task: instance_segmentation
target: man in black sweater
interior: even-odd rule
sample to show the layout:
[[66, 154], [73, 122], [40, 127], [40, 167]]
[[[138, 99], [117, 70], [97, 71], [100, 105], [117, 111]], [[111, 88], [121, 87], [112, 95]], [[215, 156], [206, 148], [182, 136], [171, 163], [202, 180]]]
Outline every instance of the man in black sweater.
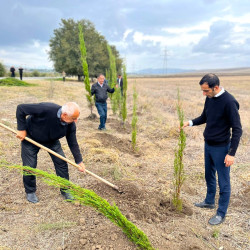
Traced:
[[[69, 102], [62, 106], [52, 103], [24, 104], [17, 105], [16, 115], [17, 121], [17, 138], [21, 139], [21, 154], [24, 167], [25, 166], [29, 166], [36, 169], [37, 163], [37, 155], [40, 148], [23, 139], [27, 136], [48, 148], [63, 156], [65, 156], [60, 143], [59, 139], [66, 136], [67, 142], [76, 162], [79, 166], [79, 170], [83, 172], [85, 171], [85, 167], [82, 161], [82, 157], [76, 137], [76, 127], [75, 123], [79, 117], [80, 113], [79, 106], [73, 102]], [[36, 195], [36, 179], [35, 175], [23, 175], [23, 181], [27, 200], [33, 203], [37, 203], [38, 199]], [[55, 156], [50, 154], [56, 170], [56, 174], [61, 177], [69, 180], [68, 166], [66, 162]], [[73, 200], [73, 197], [63, 189], [61, 189], [61, 193], [64, 198], [69, 200]]]
[[100, 130], [106, 130], [105, 123], [106, 125], [107, 115], [107, 105], [106, 101], [108, 97], [108, 96], [107, 92], [112, 93], [114, 93], [114, 88], [111, 89], [107, 83], [105, 82], [105, 78], [103, 74], [100, 74], [97, 79], [99, 81], [92, 85], [91, 90], [91, 95], [95, 95], [95, 104], [98, 112], [100, 116], [100, 124], [98, 128]]
[[[218, 225], [224, 221], [229, 203], [231, 190], [230, 181], [230, 167], [234, 162], [234, 157], [242, 134], [242, 130], [239, 113], [239, 104], [233, 96], [226, 91], [220, 85], [219, 78], [213, 74], [207, 74], [201, 79], [200, 84], [203, 95], [207, 97], [205, 102], [204, 109], [201, 115], [195, 119], [185, 122], [183, 127], [200, 125], [206, 123], [206, 126], [204, 131], [205, 147], [205, 176], [207, 187], [207, 192], [205, 200], [199, 203], [195, 203], [195, 206], [202, 208], [215, 208], [216, 182], [216, 170], [218, 175], [218, 180], [220, 191], [217, 213], [209, 220], [209, 224], [214, 225]], [[232, 129], [232, 137], [231, 134], [230, 129]]]

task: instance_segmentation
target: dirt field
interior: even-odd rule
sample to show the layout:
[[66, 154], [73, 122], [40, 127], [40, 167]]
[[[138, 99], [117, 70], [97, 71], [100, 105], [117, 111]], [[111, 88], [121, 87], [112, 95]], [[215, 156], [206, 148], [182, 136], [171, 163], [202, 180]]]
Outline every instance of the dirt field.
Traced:
[[[184, 161], [186, 178], [182, 191], [184, 206], [183, 213], [176, 213], [171, 204], [174, 152], [177, 145], [178, 133], [178, 120], [176, 110], [177, 88], [179, 87], [186, 119], [194, 118], [200, 115], [205, 100], [198, 84], [201, 77], [155, 79], [129, 79], [128, 102], [128, 119], [124, 130], [118, 118], [112, 114], [109, 101], [107, 131], [101, 132], [97, 130], [99, 119], [91, 120], [87, 118], [90, 113], [87, 107], [83, 83], [74, 82], [55, 82], [39, 80], [33, 81], [39, 85], [31, 87], [0, 87], [0, 122], [16, 129], [15, 109], [18, 104], [48, 101], [63, 104], [67, 101], [75, 101], [81, 106], [81, 117], [77, 124], [77, 137], [86, 166], [89, 170], [119, 186], [124, 191], [122, 195], [89, 175], [83, 175], [74, 166], [69, 166], [71, 181], [94, 191], [111, 203], [115, 202], [126, 217], [145, 233], [156, 249], [249, 249], [249, 225], [250, 176], [249, 171], [250, 159], [249, 155], [250, 115], [249, 97], [250, 93], [250, 76], [240, 76], [221, 77], [221, 85], [232, 94], [240, 102], [240, 114], [244, 133], [236, 156], [236, 162], [231, 169], [232, 192], [231, 201], [225, 222], [218, 226], [213, 227], [208, 224], [208, 219], [215, 214], [215, 210], [205, 210], [194, 207], [193, 203], [203, 201], [206, 190], [204, 177], [203, 148], [203, 126], [186, 128], [187, 140]], [[33, 204], [26, 201], [21, 174], [0, 167], [0, 249], [48, 249], [52, 250], [67, 249], [99, 249], [108, 250], [115, 249], [122, 250], [136, 249], [135, 245], [129, 241], [119, 228], [112, 224], [108, 219], [91, 208], [65, 202], [60, 195], [58, 189], [48, 186], [38, 179], [37, 195], [41, 202]], [[20, 142], [12, 133], [0, 127], [0, 163], [21, 164], [20, 151]], [[135, 80], [138, 94], [138, 132], [137, 136], [139, 152], [134, 153], [131, 148], [132, 90], [132, 86]], [[47, 152], [41, 150], [38, 159], [38, 168], [50, 172], [54, 171], [53, 165]], [[73, 160], [65, 139], [60, 140], [67, 158]]]

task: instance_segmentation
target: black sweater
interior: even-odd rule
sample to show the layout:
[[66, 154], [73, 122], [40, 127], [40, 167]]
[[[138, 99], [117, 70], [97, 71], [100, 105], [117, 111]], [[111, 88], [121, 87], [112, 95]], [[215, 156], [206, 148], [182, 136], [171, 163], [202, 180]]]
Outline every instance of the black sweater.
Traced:
[[[217, 97], [209, 98], [207, 97], [205, 102], [204, 109], [200, 117], [192, 120], [194, 126], [206, 123], [204, 134], [205, 141], [210, 145], [216, 145], [220, 146], [225, 145], [231, 142], [231, 144], [228, 155], [234, 156], [236, 152], [242, 133], [242, 129], [238, 109], [239, 111], [239, 104], [233, 96], [226, 91], [223, 94]], [[230, 130], [232, 127], [232, 138]]]
[[92, 95], [96, 94], [95, 95], [96, 102], [105, 103], [106, 103], [106, 101], [108, 97], [107, 92], [112, 93], [114, 93], [114, 88], [111, 89], [107, 83], [105, 82], [104, 81], [102, 88], [98, 82], [94, 84], [93, 84], [91, 88], [91, 95]]
[[[17, 106], [16, 114], [17, 122], [17, 130], [26, 130], [30, 138], [31, 138], [40, 143], [50, 143], [55, 141], [65, 136], [66, 136], [67, 142], [77, 164], [82, 163], [82, 158], [79, 147], [76, 137], [76, 126], [74, 122], [73, 123], [62, 125], [60, 118], [57, 117], [57, 113], [61, 106], [53, 103], [39, 103], [37, 104], [21, 104]], [[26, 115], [28, 117], [26, 120]]]

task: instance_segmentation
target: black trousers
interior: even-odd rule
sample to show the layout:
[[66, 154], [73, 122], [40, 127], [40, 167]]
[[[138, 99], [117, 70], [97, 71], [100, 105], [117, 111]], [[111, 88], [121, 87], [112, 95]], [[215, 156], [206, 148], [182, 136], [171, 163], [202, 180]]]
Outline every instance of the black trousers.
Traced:
[[[33, 168], [36, 168], [37, 164], [37, 155], [40, 149], [40, 148], [25, 140], [23, 140], [21, 144], [21, 155], [23, 163], [23, 166], [29, 166]], [[49, 153], [54, 164], [56, 173], [59, 176], [68, 180], [69, 180], [68, 165], [66, 162], [59, 158]], [[36, 191], [36, 176], [34, 175], [23, 175], [23, 181], [26, 194], [27, 193], [37, 192]], [[64, 153], [63, 151], [59, 140], [56, 141], [51, 143], [41, 144], [48, 148], [65, 157]], [[61, 193], [65, 190], [61, 189]]]

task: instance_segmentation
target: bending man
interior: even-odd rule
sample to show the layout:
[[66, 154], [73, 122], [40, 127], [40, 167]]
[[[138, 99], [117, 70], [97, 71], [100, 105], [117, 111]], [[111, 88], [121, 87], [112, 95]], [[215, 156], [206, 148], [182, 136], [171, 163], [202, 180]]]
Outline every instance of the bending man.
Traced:
[[[73, 102], [69, 102], [62, 106], [52, 103], [24, 104], [17, 105], [16, 115], [17, 121], [17, 138], [21, 139], [21, 155], [24, 166], [29, 166], [36, 169], [37, 163], [37, 155], [40, 148], [23, 139], [27, 136], [48, 148], [63, 156], [65, 156], [60, 143], [59, 139], [66, 136], [67, 142], [76, 162], [79, 166], [79, 170], [83, 172], [85, 171], [85, 167], [82, 161], [82, 157], [76, 137], [76, 127], [75, 123], [79, 117], [80, 113], [79, 106]], [[36, 179], [35, 175], [23, 175], [23, 181], [27, 200], [33, 203], [37, 203], [38, 199], [36, 195]], [[50, 154], [56, 170], [56, 174], [61, 177], [69, 180], [68, 166], [66, 162], [55, 156]], [[61, 189], [62, 196], [66, 199], [73, 200], [73, 197], [68, 193]]]

